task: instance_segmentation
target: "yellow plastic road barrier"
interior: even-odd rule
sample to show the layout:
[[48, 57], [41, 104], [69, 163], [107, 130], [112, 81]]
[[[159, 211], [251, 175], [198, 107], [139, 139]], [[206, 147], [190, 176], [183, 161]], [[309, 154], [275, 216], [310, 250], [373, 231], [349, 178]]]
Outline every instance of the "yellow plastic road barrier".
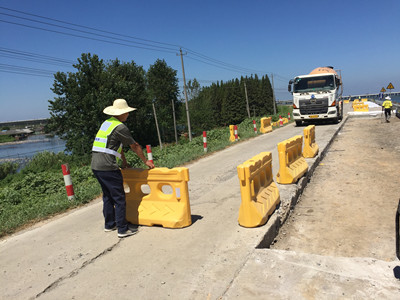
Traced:
[[[236, 141], [235, 132], [235, 128], [234, 130], [235, 125], [229, 125], [230, 133], [230, 142], [234, 142]], [[240, 138], [238, 135], [237, 139], [239, 140]]]
[[278, 144], [278, 148], [279, 162], [280, 166], [279, 171], [277, 175], [277, 182], [281, 184], [289, 184], [294, 183], [305, 174], [308, 170], [308, 165], [305, 159], [302, 155], [302, 150], [303, 136], [299, 135], [282, 142]]
[[290, 121], [286, 118], [283, 118], [283, 124], [288, 124], [289, 122]]
[[369, 107], [368, 104], [353, 104], [353, 109], [356, 113], [356, 111], [361, 112], [367, 112], [369, 111]]
[[310, 125], [305, 128], [304, 129], [304, 140], [303, 157], [307, 158], [311, 158], [315, 157], [318, 153], [319, 152], [319, 148], [315, 141], [315, 125]]
[[272, 214], [276, 207], [280, 202], [280, 196], [278, 188], [276, 184], [273, 180], [272, 171], [272, 157], [271, 152], [262, 152], [237, 167], [238, 176], [240, 181], [241, 197], [242, 201], [239, 211], [238, 221], [241, 226], [248, 227], [255, 227], [263, 225], [267, 222], [269, 216]]
[[363, 98], [362, 97], [361, 102], [367, 102], [369, 100], [367, 98]]
[[191, 225], [191, 214], [188, 189], [189, 173], [188, 169], [182, 167], [173, 169], [163, 168], [155, 168], [150, 170], [138, 169], [122, 169], [124, 184], [128, 185], [129, 189], [126, 193], [126, 217], [127, 221], [133, 224], [144, 225], [148, 226], [159, 225], [169, 228], [181, 228]]
[[261, 133], [265, 133], [272, 132], [272, 125], [271, 123], [272, 117], [264, 117], [260, 119], [261, 124], [260, 131]]
[[344, 100], [344, 103], [349, 103], [351, 101], [349, 100]]

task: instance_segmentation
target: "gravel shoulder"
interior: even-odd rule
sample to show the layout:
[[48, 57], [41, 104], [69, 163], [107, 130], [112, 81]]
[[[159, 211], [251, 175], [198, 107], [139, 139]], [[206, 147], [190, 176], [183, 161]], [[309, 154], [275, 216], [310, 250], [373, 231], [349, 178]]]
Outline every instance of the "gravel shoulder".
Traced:
[[395, 215], [400, 195], [400, 181], [399, 177], [400, 163], [400, 119], [392, 118], [390, 123], [383, 122], [381, 118], [350, 118], [336, 138], [325, 157], [317, 168], [309, 183], [290, 217], [281, 229], [277, 240], [271, 248], [275, 249], [288, 250], [323, 255], [349, 257], [368, 257], [388, 261], [395, 261]]
[[282, 226], [270, 249], [256, 249], [250, 256], [224, 296], [225, 299], [400, 299], [400, 264], [395, 254], [395, 216], [400, 194], [400, 141], [399, 137], [400, 119], [392, 118], [390, 123], [381, 122], [380, 113], [374, 118], [349, 118], [315, 171], [286, 222]]

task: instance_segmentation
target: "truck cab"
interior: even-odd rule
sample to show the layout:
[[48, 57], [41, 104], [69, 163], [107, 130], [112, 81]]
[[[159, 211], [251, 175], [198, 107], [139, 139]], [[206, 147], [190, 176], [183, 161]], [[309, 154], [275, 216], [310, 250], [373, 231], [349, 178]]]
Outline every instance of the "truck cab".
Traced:
[[343, 102], [341, 98], [343, 90], [341, 78], [333, 68], [334, 67], [320, 67], [315, 69], [307, 75], [300, 75], [289, 81], [288, 91], [292, 93], [293, 97], [293, 117], [297, 126], [301, 125], [303, 121], [321, 120], [326, 119], [338, 123], [343, 117]]

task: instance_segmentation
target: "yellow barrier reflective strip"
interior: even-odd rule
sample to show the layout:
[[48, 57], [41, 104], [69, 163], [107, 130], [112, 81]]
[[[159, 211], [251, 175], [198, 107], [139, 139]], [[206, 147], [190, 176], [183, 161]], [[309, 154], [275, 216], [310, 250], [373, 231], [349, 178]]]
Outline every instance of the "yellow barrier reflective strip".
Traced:
[[261, 133], [265, 133], [272, 132], [272, 125], [271, 123], [272, 117], [264, 117], [260, 119], [261, 125], [260, 131]]
[[122, 169], [124, 184], [128, 185], [130, 191], [126, 191], [126, 219], [133, 224], [144, 225], [148, 226], [159, 225], [170, 228], [181, 228], [191, 225], [191, 214], [188, 189], [189, 173], [188, 168], [175, 168], [171, 169], [165, 168], [156, 168], [151, 170], [137, 169]]
[[240, 181], [241, 197], [242, 201], [239, 211], [238, 221], [241, 226], [248, 227], [255, 227], [263, 225], [267, 222], [269, 216], [272, 214], [276, 207], [280, 202], [280, 197], [278, 188], [273, 180], [272, 171], [272, 157], [271, 152], [262, 152], [237, 167], [238, 176]]
[[319, 152], [319, 148], [315, 141], [315, 125], [308, 125], [304, 130], [304, 140], [303, 157], [307, 158], [311, 158], [315, 157], [318, 153]]
[[277, 176], [277, 182], [281, 184], [289, 184], [294, 183], [305, 174], [308, 170], [308, 165], [303, 156], [302, 155], [302, 148], [303, 136], [298, 135], [282, 142], [278, 144], [278, 149], [279, 163], [280, 167]]

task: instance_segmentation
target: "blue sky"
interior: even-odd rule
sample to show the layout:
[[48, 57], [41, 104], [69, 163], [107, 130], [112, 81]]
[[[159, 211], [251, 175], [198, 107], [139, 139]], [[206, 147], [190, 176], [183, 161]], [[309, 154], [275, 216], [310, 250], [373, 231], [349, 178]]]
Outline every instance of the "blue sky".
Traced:
[[[105, 60], [118, 59], [122, 61], [133, 61], [146, 69], [158, 59], [165, 59], [168, 65], [177, 71], [183, 87], [181, 59], [176, 54], [181, 46], [186, 54], [184, 58], [186, 80], [197, 78], [203, 86], [219, 80], [230, 80], [242, 76], [274, 74], [274, 83], [277, 99], [283, 100], [292, 98], [287, 91], [287, 82], [296, 75], [309, 73], [314, 67], [330, 65], [341, 70], [344, 84], [344, 95], [366, 93], [377, 93], [391, 82], [396, 91], [400, 91], [400, 0], [366, 1], [357, 0], [313, 1], [269, 1], [253, 0], [243, 1], [225, 0], [221, 1], [131, 0], [110, 1], [44, 0], [0, 0], [0, 122], [41, 118], [49, 117], [48, 100], [55, 96], [50, 89], [53, 83], [52, 72], [73, 72], [67, 63], [76, 61], [81, 54], [90, 52]], [[129, 43], [129, 46], [112, 43], [108, 38], [90, 35], [92, 38], [110, 41], [104, 42], [51, 32], [49, 30], [65, 32], [72, 34], [90, 36], [84, 33], [34, 22], [27, 19], [69, 27], [74, 26], [55, 22], [57, 20], [97, 29], [96, 34], [111, 35], [103, 31], [144, 39], [134, 40], [121, 36], [117, 38], [164, 47], [156, 51], [132, 47], [144, 45]], [[49, 64], [49, 57], [61, 59], [66, 63]], [[38, 62], [38, 56], [47, 56], [42, 62]], [[73, 27], [79, 30], [95, 32], [81, 27]], [[40, 27], [48, 31], [39, 30], [31, 27]], [[51, 72], [39, 73], [38, 69]], [[37, 16], [54, 19], [44, 19]]]

